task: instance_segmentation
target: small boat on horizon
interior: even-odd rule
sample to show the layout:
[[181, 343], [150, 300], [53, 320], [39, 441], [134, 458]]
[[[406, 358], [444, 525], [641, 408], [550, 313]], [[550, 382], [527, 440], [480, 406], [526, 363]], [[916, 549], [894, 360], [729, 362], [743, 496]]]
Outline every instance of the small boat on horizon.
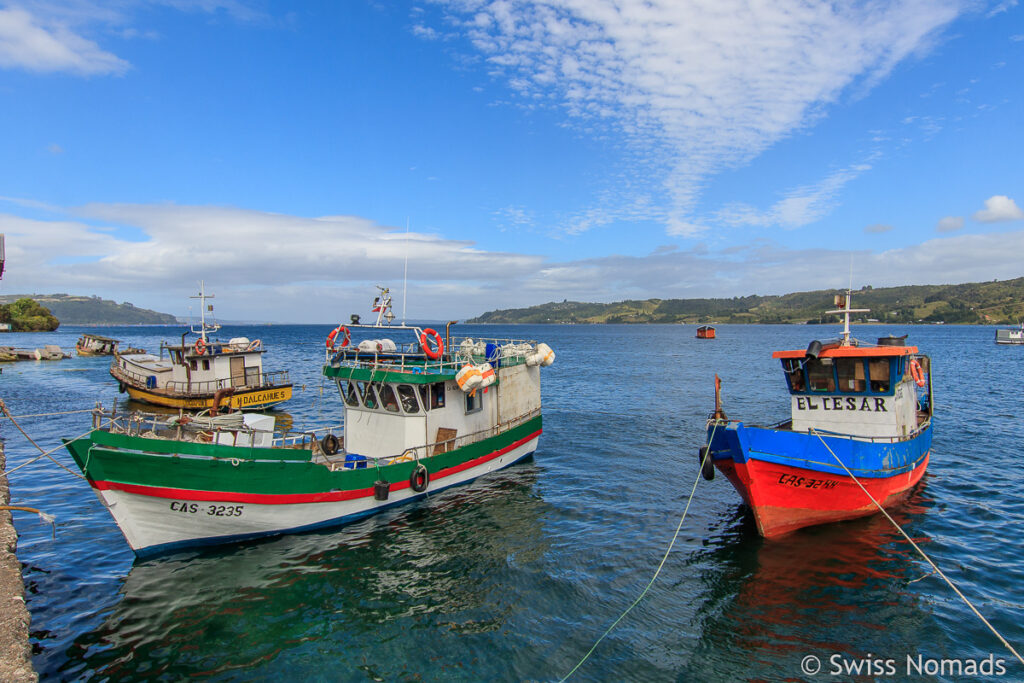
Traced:
[[[202, 282], [197, 297], [201, 304], [200, 328], [191, 327], [182, 335], [180, 344], [161, 344], [159, 356], [135, 349], [123, 353], [114, 348], [109, 374], [118, 382], [119, 391], [138, 401], [183, 410], [219, 410], [222, 406], [240, 410], [264, 410], [289, 400], [293, 394], [287, 371], [264, 372], [262, 357], [266, 350], [259, 339], [251, 340], [245, 337], [237, 337], [224, 342], [215, 340], [208, 336], [221, 326], [206, 323], [207, 300], [214, 295], [207, 295]], [[196, 341], [190, 344], [185, 341], [189, 333], [197, 335]]]
[[707, 423], [706, 445], [699, 450], [704, 478], [713, 479], [715, 467], [726, 476], [752, 510], [760, 535], [771, 538], [807, 526], [856, 518], [878, 512], [873, 500], [886, 507], [900, 502], [923, 477], [930, 457], [933, 409], [931, 359], [905, 343], [906, 337], [882, 337], [873, 345], [850, 338], [849, 313], [866, 311], [850, 309], [850, 292], [836, 297], [836, 313], [845, 317], [842, 337], [828, 342], [812, 341], [806, 350], [775, 351], [773, 358], [780, 359], [790, 395], [791, 418], [767, 427], [728, 419], [722, 409], [720, 383], [716, 374], [716, 406]]
[[716, 331], [714, 327], [709, 325], [705, 325], [697, 328], [696, 334], [696, 338], [701, 339], [716, 339]]
[[1024, 322], [1020, 327], [1015, 329], [1011, 328], [1009, 329], [1005, 328], [997, 329], [995, 336], [995, 343], [1000, 344], [1011, 345], [1024, 344]]
[[[219, 414], [215, 407], [208, 415], [94, 415], [93, 429], [87, 437], [64, 442], [73, 458], [137, 555], [148, 555], [196, 545], [210, 545], [339, 525], [474, 479], [526, 459], [536, 451], [542, 430], [540, 369], [553, 363], [554, 353], [546, 344], [525, 340], [452, 338], [449, 323], [444, 333], [411, 325], [391, 325], [391, 297], [385, 288], [375, 304], [376, 324], [360, 324], [357, 315], [328, 334], [322, 374], [340, 390], [344, 420], [341, 433], [328, 430], [283, 433], [275, 430], [274, 416], [246, 413]], [[390, 338], [399, 334], [413, 337], [407, 342]], [[353, 332], [367, 338], [354, 341]]]

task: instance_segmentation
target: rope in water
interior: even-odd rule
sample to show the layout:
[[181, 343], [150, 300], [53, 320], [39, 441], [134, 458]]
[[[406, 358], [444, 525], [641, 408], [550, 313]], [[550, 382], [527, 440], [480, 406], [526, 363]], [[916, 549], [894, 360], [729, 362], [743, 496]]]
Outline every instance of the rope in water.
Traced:
[[889, 521], [933, 569], [950, 587], [1015, 657], [1024, 665], [1024, 659], [1012, 646], [978, 610], [971, 602], [941, 570], [932, 560], [889, 514], [883, 507], [866, 489], [852, 472], [832, 450], [820, 433], [812, 428], [809, 430], [818, 437], [829, 452], [842, 467], [850, 477], [875, 505]]
[[[711, 457], [711, 451], [709, 447], [705, 454], [683, 512], [671, 541], [654, 574], [639, 596], [604, 632], [584, 656], [558, 683], [563, 683], [570, 678], [591, 655], [603, 640], [633, 608], [637, 606], [645, 596], [659, 575], [678, 537], [696, 491], [697, 485], [702, 477], [701, 471], [706, 460]], [[717, 421], [707, 442], [711, 443], [718, 426]]]
[[[62, 445], [46, 451], [34, 441], [11, 414], [3, 400], [0, 400], [0, 412], [10, 419], [17, 429], [24, 435], [27, 440], [41, 452], [40, 455], [22, 464], [3, 473], [4, 477], [14, 472], [45, 457], [69, 473], [81, 479], [86, 479], [83, 475], [73, 471], [53, 457], [52, 453], [63, 447]], [[91, 429], [72, 440], [73, 441], [88, 435], [93, 430]]]

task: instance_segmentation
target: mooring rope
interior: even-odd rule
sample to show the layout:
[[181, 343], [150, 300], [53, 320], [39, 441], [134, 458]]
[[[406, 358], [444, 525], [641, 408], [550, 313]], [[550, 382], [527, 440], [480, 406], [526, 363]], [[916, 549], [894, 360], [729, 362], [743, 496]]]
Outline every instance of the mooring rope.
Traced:
[[42, 417], [57, 416], [93, 412], [93, 409], [82, 409], [80, 410], [76, 410], [59, 412], [32, 414], [13, 416], [7, 414], [0, 416], [0, 419], [8, 418], [13, 420], [16, 419]]
[[702, 476], [701, 471], [707, 459], [711, 457], [710, 445], [718, 426], [717, 420], [707, 443], [709, 447], [706, 451], [683, 512], [671, 541], [654, 574], [639, 596], [606, 630], [583, 657], [558, 683], [563, 683], [570, 678], [591, 655], [602, 641], [619, 623], [631, 610], [639, 604], [648, 592], [659, 575], [678, 537], [692, 501], [698, 484]]
[[884, 508], [866, 489], [852, 472], [832, 450], [823, 437], [811, 427], [810, 432], [816, 435], [830, 453], [850, 477], [875, 505], [889, 521], [933, 569], [950, 587], [1015, 657], [1024, 665], [1024, 659], [1002, 635], [994, 627], [918, 545], [888, 513]]
[[[16, 471], [45, 457], [69, 473], [81, 479], [86, 479], [83, 475], [73, 471], [53, 457], [52, 453], [63, 447], [63, 445], [54, 448], [48, 451], [45, 450], [34, 441], [11, 414], [3, 400], [0, 398], [0, 411], [9, 418], [18, 430], [24, 435], [27, 440], [41, 452], [40, 455], [14, 468], [3, 473], [4, 477]], [[93, 430], [91, 429], [71, 441], [73, 441], [88, 435]]]

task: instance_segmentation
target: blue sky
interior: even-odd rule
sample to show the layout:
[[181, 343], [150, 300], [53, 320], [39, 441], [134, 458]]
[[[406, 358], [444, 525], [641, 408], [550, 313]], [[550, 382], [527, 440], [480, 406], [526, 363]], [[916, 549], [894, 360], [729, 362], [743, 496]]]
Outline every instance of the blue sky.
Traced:
[[330, 323], [365, 308], [378, 282], [400, 290], [408, 254], [408, 317], [446, 319], [558, 300], [740, 296], [846, 286], [852, 258], [854, 285], [932, 284], [1024, 276], [1024, 9], [1016, 1], [920, 0], [852, 3], [598, 0], [274, 3], [221, 0], [52, 0], [0, 3], [0, 229], [6, 236], [8, 262], [0, 292], [93, 294], [184, 315], [200, 278], [217, 294], [221, 318]]

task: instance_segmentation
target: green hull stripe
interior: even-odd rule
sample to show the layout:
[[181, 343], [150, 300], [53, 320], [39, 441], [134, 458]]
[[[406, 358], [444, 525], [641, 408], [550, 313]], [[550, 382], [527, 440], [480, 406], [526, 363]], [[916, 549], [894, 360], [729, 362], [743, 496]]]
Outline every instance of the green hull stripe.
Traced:
[[[408, 481], [416, 461], [397, 463], [377, 468], [329, 470], [327, 466], [305, 461], [280, 459], [280, 450], [239, 448], [197, 444], [205, 448], [216, 448], [223, 454], [211, 459], [174, 457], [173, 449], [160, 453], [137, 450], [116, 450], [100, 443], [103, 437], [118, 436], [128, 440], [120, 448], [127, 448], [127, 442], [138, 448], [140, 441], [148, 448], [154, 440], [93, 432], [95, 446], [87, 439], [66, 443], [68, 449], [89, 480], [157, 487], [259, 494], [305, 494], [369, 489], [379, 477], [391, 482]], [[525, 423], [493, 437], [421, 460], [431, 474], [489, 454], [543, 429], [540, 415]], [[255, 462], [246, 456], [251, 452], [274, 457], [273, 461]], [[184, 447], [198, 445], [169, 441], [164, 443]], [[185, 453], [185, 447], [176, 452]]]

